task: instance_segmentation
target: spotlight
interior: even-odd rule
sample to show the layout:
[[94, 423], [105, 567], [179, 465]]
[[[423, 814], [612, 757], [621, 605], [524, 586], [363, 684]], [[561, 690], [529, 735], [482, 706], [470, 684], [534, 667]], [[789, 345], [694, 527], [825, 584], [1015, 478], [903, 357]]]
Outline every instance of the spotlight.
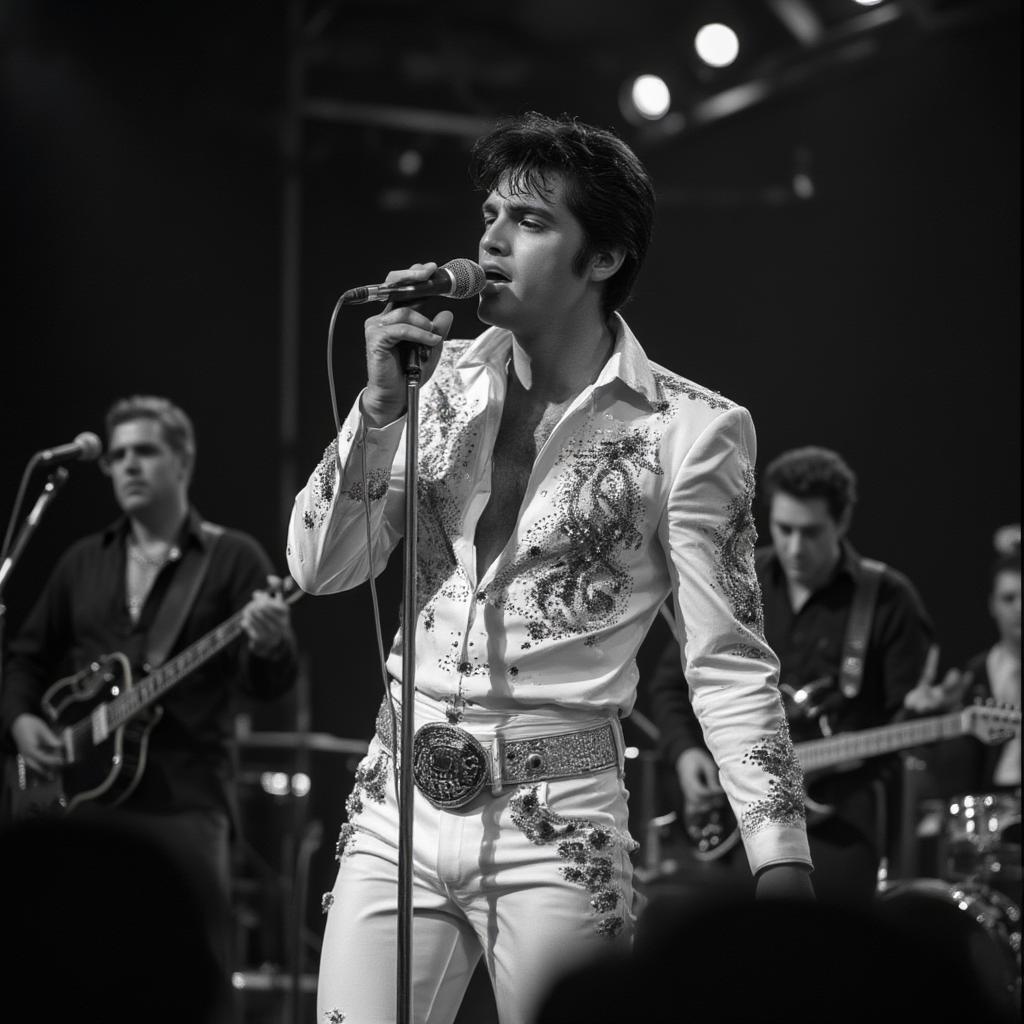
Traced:
[[740, 48], [739, 39], [735, 31], [726, 24], [714, 22], [706, 24], [699, 28], [694, 37], [694, 47], [697, 54], [706, 65], [716, 68], [728, 67], [738, 58]]
[[668, 86], [662, 78], [653, 74], [642, 74], [624, 84], [620, 94], [620, 106], [625, 117], [634, 124], [662, 119], [671, 107], [671, 94]]

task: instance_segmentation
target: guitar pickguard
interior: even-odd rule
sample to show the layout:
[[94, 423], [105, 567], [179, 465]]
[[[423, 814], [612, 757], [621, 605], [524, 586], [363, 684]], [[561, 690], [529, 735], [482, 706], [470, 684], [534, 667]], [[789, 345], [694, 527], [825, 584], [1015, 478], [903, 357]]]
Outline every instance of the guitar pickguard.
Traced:
[[57, 681], [43, 694], [42, 709], [47, 722], [60, 739], [64, 757], [64, 766], [52, 778], [41, 776], [20, 763], [12, 792], [12, 810], [16, 818], [70, 810], [87, 800], [105, 804], [117, 804], [137, 786], [144, 765], [149, 733], [161, 715], [160, 708], [149, 709], [124, 725], [113, 729], [105, 729], [104, 707], [132, 688], [131, 665], [123, 654], [116, 653], [102, 657], [77, 673]]

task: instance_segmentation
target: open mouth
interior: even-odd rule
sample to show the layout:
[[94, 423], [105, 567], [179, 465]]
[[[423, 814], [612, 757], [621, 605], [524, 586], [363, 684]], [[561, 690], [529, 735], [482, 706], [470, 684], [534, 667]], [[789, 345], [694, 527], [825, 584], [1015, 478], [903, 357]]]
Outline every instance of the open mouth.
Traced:
[[492, 269], [485, 270], [485, 277], [488, 283], [508, 283], [510, 279], [506, 275], [499, 271]]

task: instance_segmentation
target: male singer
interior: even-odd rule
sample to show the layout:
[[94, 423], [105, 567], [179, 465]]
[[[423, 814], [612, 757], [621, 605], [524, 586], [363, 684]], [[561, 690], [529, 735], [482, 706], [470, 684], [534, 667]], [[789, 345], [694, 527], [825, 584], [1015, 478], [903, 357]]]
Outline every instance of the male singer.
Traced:
[[[392, 684], [348, 804], [321, 955], [318, 1020], [394, 1021], [396, 979], [381, 967], [395, 961], [399, 814], [394, 789], [395, 718], [415, 716], [414, 768], [412, 992], [416, 1020], [451, 1022], [480, 955], [486, 959], [502, 1024], [529, 1022], [554, 978], [576, 960], [631, 943], [635, 922], [620, 721], [633, 707], [638, 674], [634, 657], [662, 602], [672, 594], [694, 700], [737, 816], [761, 896], [812, 897], [801, 782], [777, 688], [778, 661], [763, 639], [760, 596], [751, 562], [755, 434], [748, 410], [651, 362], [620, 315], [646, 255], [655, 208], [652, 182], [634, 153], [615, 135], [577, 121], [532, 113], [503, 122], [473, 147], [471, 175], [484, 196], [478, 259], [487, 276], [477, 315], [489, 328], [473, 341], [446, 341], [453, 316], [389, 307], [365, 321], [368, 383], [295, 502], [288, 537], [288, 566], [301, 588], [317, 595], [352, 588], [379, 572], [403, 536], [405, 392], [403, 346], [427, 347], [420, 415], [415, 706], [400, 707], [403, 637], [396, 635], [387, 664]], [[428, 262], [388, 274], [387, 282], [428, 280], [437, 265]]]

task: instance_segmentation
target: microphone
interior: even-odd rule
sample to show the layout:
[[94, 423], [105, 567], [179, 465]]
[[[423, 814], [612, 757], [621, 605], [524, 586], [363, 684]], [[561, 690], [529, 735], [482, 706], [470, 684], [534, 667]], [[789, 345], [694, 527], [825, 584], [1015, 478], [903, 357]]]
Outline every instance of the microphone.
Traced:
[[406, 302], [437, 296], [459, 299], [471, 298], [482, 292], [487, 283], [483, 269], [476, 262], [466, 259], [454, 259], [437, 269], [427, 281], [398, 284], [378, 284], [358, 287], [346, 291], [342, 297], [343, 304], [360, 304], [373, 301], [388, 302], [394, 299]]
[[95, 433], [87, 431], [79, 434], [72, 442], [43, 450], [37, 454], [38, 462], [49, 465], [56, 465], [77, 460], [88, 461], [95, 461], [102, 452], [102, 444], [100, 439]]

